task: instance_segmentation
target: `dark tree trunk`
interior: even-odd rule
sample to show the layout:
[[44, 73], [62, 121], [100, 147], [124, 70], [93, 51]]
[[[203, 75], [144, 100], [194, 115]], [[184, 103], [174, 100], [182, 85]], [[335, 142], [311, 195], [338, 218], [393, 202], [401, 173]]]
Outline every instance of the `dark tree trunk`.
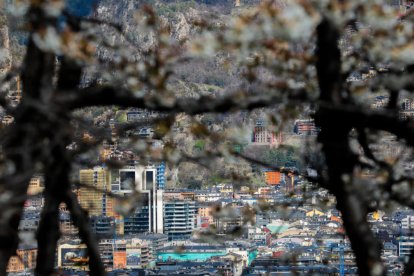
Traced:
[[[336, 197], [338, 210], [341, 212], [346, 232], [351, 242], [360, 275], [385, 275], [386, 271], [383, 266], [380, 255], [381, 249], [379, 241], [374, 236], [367, 221], [367, 208], [366, 203], [359, 194], [357, 188], [352, 180], [353, 171], [357, 163], [357, 157], [352, 151], [349, 145], [349, 134], [353, 127], [353, 122], [351, 118], [334, 111], [336, 105], [339, 106], [347, 103], [347, 99], [342, 90], [341, 67], [341, 58], [338, 46], [339, 34], [333, 23], [326, 19], [318, 25], [317, 64], [321, 104], [315, 116], [316, 123], [321, 129], [318, 139], [323, 147], [327, 171], [322, 173], [327, 187], [332, 194]], [[330, 105], [333, 109], [323, 108]]]

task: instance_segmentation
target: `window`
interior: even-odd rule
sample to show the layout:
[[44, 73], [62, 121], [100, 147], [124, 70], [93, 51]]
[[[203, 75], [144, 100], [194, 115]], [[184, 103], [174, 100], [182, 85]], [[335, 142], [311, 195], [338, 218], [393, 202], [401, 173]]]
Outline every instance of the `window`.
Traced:
[[135, 172], [133, 171], [120, 171], [120, 190], [133, 190], [135, 185]]

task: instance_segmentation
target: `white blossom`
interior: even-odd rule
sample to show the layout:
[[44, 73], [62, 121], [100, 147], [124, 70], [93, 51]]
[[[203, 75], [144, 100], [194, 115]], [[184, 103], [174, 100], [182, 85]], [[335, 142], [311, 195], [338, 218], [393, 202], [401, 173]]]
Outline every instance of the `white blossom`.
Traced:
[[41, 33], [37, 32], [33, 34], [33, 40], [37, 46], [38, 47], [42, 50], [46, 52], [52, 52], [56, 54], [60, 54], [61, 52], [61, 41], [60, 37], [55, 28], [51, 27], [47, 27], [44, 33]]

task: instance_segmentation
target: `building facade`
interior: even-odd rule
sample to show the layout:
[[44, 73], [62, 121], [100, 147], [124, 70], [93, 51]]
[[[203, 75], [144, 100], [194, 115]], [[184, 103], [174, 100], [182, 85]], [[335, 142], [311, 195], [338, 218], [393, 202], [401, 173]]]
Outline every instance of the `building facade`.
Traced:
[[130, 215], [119, 221], [120, 223], [120, 233], [126, 235], [143, 233], [148, 232], [159, 233], [163, 233], [163, 190], [158, 189], [157, 184], [157, 169], [153, 166], [128, 166], [121, 169], [111, 171], [111, 188], [114, 193], [127, 196], [137, 192], [139, 196], [135, 211]]
[[9, 273], [17, 273], [22, 272], [33, 271], [36, 266], [37, 250], [36, 246], [35, 248], [19, 248], [16, 252], [16, 256], [12, 256], [9, 261], [7, 269], [8, 274]]
[[402, 236], [399, 238], [398, 245], [398, 252], [399, 256], [407, 256], [407, 257], [411, 255], [412, 250], [414, 250], [414, 237], [410, 236]]
[[109, 178], [109, 174], [107, 168], [97, 166], [92, 169], [86, 169], [80, 170], [79, 175], [79, 179], [80, 183], [84, 186], [89, 186], [92, 188], [82, 187], [78, 188], [78, 198], [80, 203], [82, 207], [88, 211], [89, 215], [94, 216], [109, 216], [114, 215], [112, 209], [112, 199], [108, 197], [104, 191], [110, 191]]
[[166, 179], [165, 172], [166, 174], [166, 166], [165, 162], [162, 162], [156, 167], [157, 171], [157, 188], [163, 190], [165, 189]]
[[164, 231], [170, 241], [179, 240], [183, 240], [190, 239], [193, 231], [195, 227], [196, 211], [196, 205], [194, 201], [175, 200], [171, 200], [164, 203]]
[[313, 119], [305, 119], [303, 120], [296, 120], [294, 124], [294, 128], [293, 132], [298, 135], [317, 135], [319, 131], [319, 129], [317, 128]]
[[265, 124], [263, 120], [258, 120], [253, 130], [252, 139], [252, 144], [277, 146], [282, 143], [282, 134], [270, 130]]

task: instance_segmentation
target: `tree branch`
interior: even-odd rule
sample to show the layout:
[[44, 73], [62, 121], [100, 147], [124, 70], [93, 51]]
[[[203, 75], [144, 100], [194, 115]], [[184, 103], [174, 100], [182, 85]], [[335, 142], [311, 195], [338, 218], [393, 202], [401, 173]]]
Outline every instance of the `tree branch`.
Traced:
[[38, 250], [36, 270], [36, 275], [51, 275], [54, 273], [55, 263], [55, 255], [57, 247], [57, 243], [60, 236], [59, 227], [59, 208], [60, 200], [53, 195], [47, 193], [45, 199], [45, 204], [43, 208], [41, 217], [39, 225], [37, 232]]
[[79, 230], [79, 234], [82, 240], [86, 245], [88, 249], [90, 275], [97, 276], [106, 275], [105, 269], [100, 257], [96, 239], [90, 230], [89, 220], [87, 215], [81, 207], [77, 199], [76, 195], [72, 192], [68, 192], [64, 200], [72, 216], [73, 222], [77, 226]]
[[334, 24], [325, 18], [317, 28], [318, 41], [317, 46], [317, 65], [318, 79], [321, 93], [320, 98], [324, 104], [320, 105], [315, 117], [315, 122], [321, 129], [318, 138], [322, 145], [328, 171], [323, 176], [330, 192], [334, 194], [337, 200], [337, 209], [341, 211], [345, 229], [356, 257], [359, 275], [385, 275], [385, 270], [382, 263], [380, 253], [380, 245], [374, 236], [366, 219], [368, 211], [367, 205], [358, 194], [352, 179], [354, 167], [357, 162], [357, 158], [350, 148], [349, 143], [349, 133], [355, 120], [346, 113], [337, 113], [337, 107], [346, 104], [347, 99], [342, 96], [342, 88], [340, 52], [338, 46], [339, 33]]
[[[107, 106], [134, 107], [162, 112], [177, 113], [186, 113], [190, 115], [195, 115], [205, 113], [220, 113], [229, 112], [237, 110], [249, 110], [272, 106], [286, 99], [282, 92], [264, 93], [257, 95], [231, 94], [220, 98], [215, 98], [204, 96], [197, 99], [191, 98], [180, 98], [170, 105], [163, 104], [154, 96], [150, 100], [134, 96], [132, 92], [126, 89], [109, 86], [94, 86], [81, 89], [79, 92], [62, 95], [57, 101], [72, 110], [92, 106]], [[302, 97], [303, 95], [297, 96]]]

